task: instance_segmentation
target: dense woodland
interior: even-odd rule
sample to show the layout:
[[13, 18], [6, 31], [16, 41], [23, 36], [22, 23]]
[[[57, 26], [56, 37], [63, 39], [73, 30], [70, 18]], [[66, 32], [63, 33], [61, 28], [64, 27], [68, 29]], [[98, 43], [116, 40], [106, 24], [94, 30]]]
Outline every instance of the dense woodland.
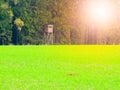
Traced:
[[89, 20], [85, 17], [83, 8], [84, 8], [82, 5], [85, 0], [0, 0], [0, 45], [27, 45], [38, 45], [45, 44], [44, 39], [44, 34], [45, 26], [49, 24], [53, 24], [54, 26], [54, 44], [119, 44], [120, 42], [120, 21], [119, 23], [117, 18], [117, 24], [113, 22], [109, 25], [105, 25], [104, 27], [100, 26], [94, 26], [92, 23], [88, 25]]

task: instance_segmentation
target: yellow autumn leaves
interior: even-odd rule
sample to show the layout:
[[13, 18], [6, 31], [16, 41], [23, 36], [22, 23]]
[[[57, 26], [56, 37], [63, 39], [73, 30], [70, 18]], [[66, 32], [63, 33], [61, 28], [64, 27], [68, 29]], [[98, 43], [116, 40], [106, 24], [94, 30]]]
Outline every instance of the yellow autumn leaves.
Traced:
[[14, 23], [17, 27], [20, 32], [23, 26], [24, 26], [24, 22], [19, 18], [17, 18], [14, 22]]

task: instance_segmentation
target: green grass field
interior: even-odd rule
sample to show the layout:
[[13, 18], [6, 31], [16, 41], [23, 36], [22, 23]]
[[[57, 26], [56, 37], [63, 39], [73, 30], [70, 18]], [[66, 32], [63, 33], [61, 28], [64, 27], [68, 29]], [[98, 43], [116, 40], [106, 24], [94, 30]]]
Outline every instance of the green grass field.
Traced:
[[67, 46], [1, 46], [0, 49], [0, 90], [120, 90], [120, 46], [83, 46], [85, 45], [79, 46], [69, 46], [65, 45]]

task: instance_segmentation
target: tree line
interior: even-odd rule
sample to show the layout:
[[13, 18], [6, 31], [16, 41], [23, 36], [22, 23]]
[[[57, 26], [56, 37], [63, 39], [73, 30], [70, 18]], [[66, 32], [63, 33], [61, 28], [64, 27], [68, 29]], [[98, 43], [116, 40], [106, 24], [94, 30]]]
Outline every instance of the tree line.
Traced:
[[119, 35], [120, 30], [119, 23], [117, 26], [113, 24], [110, 25], [109, 28], [103, 27], [105, 28], [99, 27], [92, 27], [86, 23], [84, 18], [82, 7], [83, 9], [82, 4], [84, 0], [0, 0], [0, 45], [7, 45], [11, 44], [18, 45], [28, 45], [28, 44], [32, 45], [36, 45], [45, 44], [44, 37], [44, 32], [45, 26], [49, 24], [53, 24], [54, 26], [54, 44], [119, 44], [120, 40], [120, 38], [119, 40], [120, 34]]

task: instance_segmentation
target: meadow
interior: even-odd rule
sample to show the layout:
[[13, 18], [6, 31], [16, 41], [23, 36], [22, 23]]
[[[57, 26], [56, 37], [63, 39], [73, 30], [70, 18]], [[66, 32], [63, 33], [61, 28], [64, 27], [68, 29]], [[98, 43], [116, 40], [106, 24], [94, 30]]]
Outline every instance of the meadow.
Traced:
[[120, 90], [120, 46], [114, 46], [95, 45], [97, 46], [91, 45], [70, 45], [60, 46], [55, 45], [51, 46], [1, 46], [0, 49], [0, 90]]

